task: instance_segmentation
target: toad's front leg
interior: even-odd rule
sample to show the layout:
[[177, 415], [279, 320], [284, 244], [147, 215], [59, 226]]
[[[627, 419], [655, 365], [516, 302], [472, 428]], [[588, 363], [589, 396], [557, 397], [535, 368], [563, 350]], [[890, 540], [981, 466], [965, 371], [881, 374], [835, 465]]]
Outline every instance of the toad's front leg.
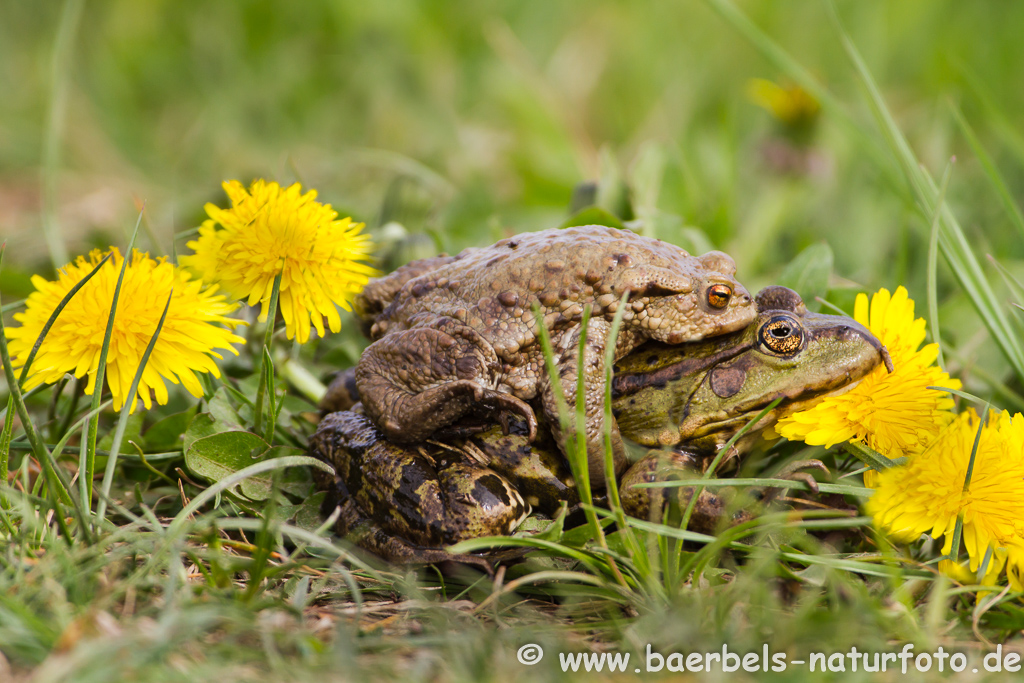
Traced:
[[[606, 382], [605, 371], [605, 349], [611, 325], [605, 319], [592, 319], [588, 324], [581, 365], [579, 352], [581, 328], [567, 332], [556, 340], [554, 351], [556, 365], [569, 419], [568, 429], [563, 429], [559, 416], [558, 400], [547, 373], [542, 373], [541, 394], [543, 409], [558, 443], [568, 457], [569, 439], [575, 432], [573, 421], [576, 405], [578, 380], [582, 376], [584, 407], [584, 430], [590, 482], [595, 490], [603, 489], [606, 483], [605, 468], [604, 411]], [[613, 461], [616, 474], [620, 474], [628, 464], [622, 439], [614, 419], [610, 424]]]
[[366, 414], [392, 441], [406, 443], [421, 440], [471, 413], [491, 415], [507, 425], [509, 413], [525, 419], [532, 439], [536, 431], [536, 415], [527, 403], [495, 388], [501, 363], [493, 349], [475, 330], [445, 317], [429, 327], [418, 327], [389, 333], [366, 348], [356, 368], [356, 386]]

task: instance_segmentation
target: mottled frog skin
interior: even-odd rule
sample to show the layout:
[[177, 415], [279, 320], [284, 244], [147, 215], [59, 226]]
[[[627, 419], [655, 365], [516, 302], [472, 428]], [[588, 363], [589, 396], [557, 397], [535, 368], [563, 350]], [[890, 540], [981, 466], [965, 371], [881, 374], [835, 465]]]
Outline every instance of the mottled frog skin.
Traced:
[[[649, 338], [675, 345], [744, 329], [756, 313], [750, 295], [734, 277], [735, 263], [723, 252], [710, 252], [698, 258], [671, 244], [605, 226], [585, 226], [521, 234], [486, 247], [410, 263], [388, 276], [372, 281], [357, 299], [355, 309], [372, 342], [356, 367], [356, 381], [366, 414], [389, 439], [397, 443], [419, 442], [469, 414], [499, 419], [506, 431], [513, 415], [525, 420], [532, 439], [538, 422], [529, 401], [540, 396], [539, 406], [550, 424], [558, 426], [556, 394], [545, 370], [534, 309], [538, 310], [550, 334], [565, 400], [574, 406], [578, 378], [582, 373], [586, 407], [586, 440], [596, 488], [603, 487], [603, 412], [605, 343], [621, 297], [627, 297], [614, 353], [616, 360]], [[586, 305], [593, 311], [584, 344], [583, 365], [578, 368], [581, 322]], [[619, 466], [627, 464], [618, 430], [613, 427], [613, 446]], [[564, 444], [566, 436], [555, 431], [557, 443]]]
[[[777, 419], [801, 409], [824, 395], [847, 390], [887, 357], [883, 346], [863, 327], [847, 317], [808, 313], [796, 292], [772, 286], [757, 295], [758, 317], [747, 329], [715, 339], [681, 346], [648, 343], [617, 363], [613, 383], [613, 412], [625, 437], [653, 449], [620, 477], [621, 500], [629, 515], [645, 518], [660, 509], [667, 491], [683, 506], [689, 501], [693, 489], [635, 488], [635, 484], [700, 472], [736, 432], [777, 398], [782, 401], [731, 448], [718, 472], [728, 469]], [[574, 507], [580, 500], [568, 465], [544, 428], [532, 444], [525, 424], [517, 421], [508, 435], [496, 428], [464, 438], [401, 445], [388, 439], [362, 414], [344, 409], [326, 416], [310, 443], [312, 453], [335, 466], [337, 475], [316, 474], [318, 485], [329, 492], [324, 514], [340, 508], [336, 531], [391, 561], [435, 562], [451, 558], [442, 547], [468, 538], [510, 534], [531, 510], [552, 514], [565, 502]], [[706, 489], [696, 502], [690, 528], [712, 532], [726, 510], [719, 495]], [[323, 404], [327, 410], [346, 408], [358, 399], [351, 372], [334, 381]]]

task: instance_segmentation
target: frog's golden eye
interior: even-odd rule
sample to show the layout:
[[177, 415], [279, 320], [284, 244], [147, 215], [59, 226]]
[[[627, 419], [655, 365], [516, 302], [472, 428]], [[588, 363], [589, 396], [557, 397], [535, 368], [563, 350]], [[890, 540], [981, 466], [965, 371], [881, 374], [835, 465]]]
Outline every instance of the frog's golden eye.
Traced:
[[707, 293], [707, 302], [709, 306], [715, 309], [724, 309], [728, 304], [732, 295], [732, 288], [726, 284], [715, 284], [708, 288]]
[[787, 356], [795, 354], [803, 347], [803, 328], [790, 316], [779, 315], [774, 317], [762, 326], [759, 335], [761, 344], [771, 351], [777, 354]]

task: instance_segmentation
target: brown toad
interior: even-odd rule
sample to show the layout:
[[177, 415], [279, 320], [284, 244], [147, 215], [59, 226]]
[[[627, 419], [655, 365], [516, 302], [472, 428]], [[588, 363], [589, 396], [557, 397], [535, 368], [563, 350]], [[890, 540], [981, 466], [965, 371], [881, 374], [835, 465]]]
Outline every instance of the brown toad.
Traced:
[[[367, 414], [393, 442], [419, 441], [473, 412], [497, 416], [507, 429], [509, 415], [518, 415], [527, 421], [532, 439], [537, 421], [528, 401], [540, 396], [542, 409], [552, 425], [559, 425], [557, 401], [546, 372], [533, 307], [537, 307], [549, 332], [565, 400], [574, 407], [578, 374], [582, 372], [585, 391], [585, 433], [591, 479], [598, 489], [604, 485], [603, 411], [605, 388], [604, 346], [621, 297], [628, 296], [614, 354], [616, 360], [649, 338], [675, 345], [741, 329], [753, 320], [757, 311], [747, 291], [734, 279], [735, 265], [730, 256], [714, 250], [698, 258], [671, 244], [605, 226], [585, 226], [520, 234], [485, 247], [410, 263], [390, 275], [370, 282], [355, 303], [365, 330], [374, 342], [366, 349], [356, 369], [356, 383]], [[582, 315], [587, 304], [592, 308], [581, 369], [578, 363]], [[612, 442], [618, 470], [626, 464], [621, 438], [613, 423]], [[555, 428], [557, 440], [564, 447], [568, 435]]]

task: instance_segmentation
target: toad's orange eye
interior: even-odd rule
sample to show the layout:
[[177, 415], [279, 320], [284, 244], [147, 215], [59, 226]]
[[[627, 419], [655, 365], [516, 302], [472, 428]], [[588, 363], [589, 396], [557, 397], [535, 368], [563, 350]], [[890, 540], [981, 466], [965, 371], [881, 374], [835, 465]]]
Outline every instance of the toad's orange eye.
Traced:
[[728, 284], [713, 284], [708, 290], [707, 295], [707, 301], [709, 306], [716, 309], [724, 309], [728, 304], [732, 295], [732, 289]]

